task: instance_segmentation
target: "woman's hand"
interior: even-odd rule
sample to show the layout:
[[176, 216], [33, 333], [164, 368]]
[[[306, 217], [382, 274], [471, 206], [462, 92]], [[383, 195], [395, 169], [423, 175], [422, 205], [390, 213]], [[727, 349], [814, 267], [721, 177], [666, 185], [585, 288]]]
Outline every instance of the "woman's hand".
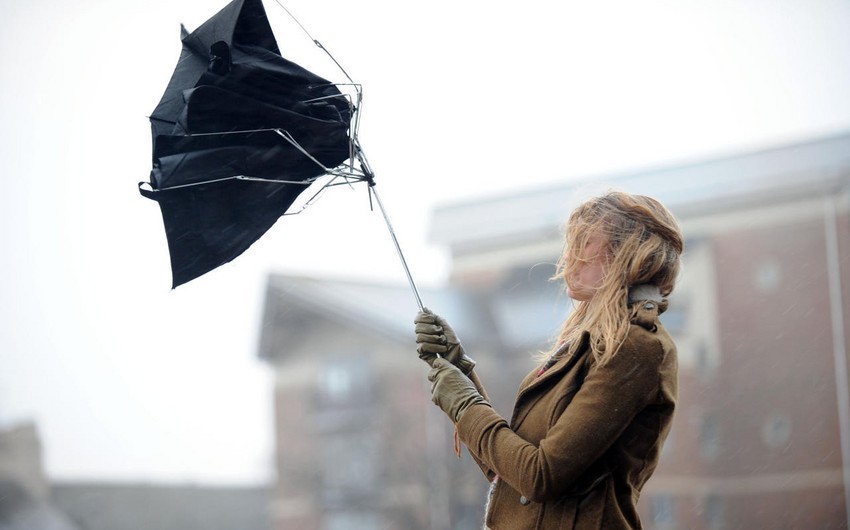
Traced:
[[416, 314], [415, 327], [417, 350], [420, 358], [431, 366], [438, 357], [442, 357], [459, 368], [466, 376], [472, 371], [476, 363], [466, 355], [457, 335], [445, 319], [425, 309]]
[[478, 404], [490, 405], [479, 392], [471, 380], [463, 374], [461, 370], [445, 359], [435, 358], [431, 364], [432, 368], [428, 375], [428, 379], [432, 384], [432, 401], [444, 411], [453, 422], [457, 423], [464, 412], [473, 405]]

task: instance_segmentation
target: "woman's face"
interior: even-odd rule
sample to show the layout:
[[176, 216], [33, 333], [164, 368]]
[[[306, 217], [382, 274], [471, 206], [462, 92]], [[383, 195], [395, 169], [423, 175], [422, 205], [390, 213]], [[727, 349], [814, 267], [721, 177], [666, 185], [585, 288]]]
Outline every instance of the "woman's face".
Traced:
[[572, 260], [572, 266], [567, 272], [567, 292], [572, 299], [579, 301], [591, 301], [601, 283], [610, 258], [610, 254], [604, 238], [600, 236], [591, 236], [582, 252], [575, 256], [569, 256], [576, 259]]

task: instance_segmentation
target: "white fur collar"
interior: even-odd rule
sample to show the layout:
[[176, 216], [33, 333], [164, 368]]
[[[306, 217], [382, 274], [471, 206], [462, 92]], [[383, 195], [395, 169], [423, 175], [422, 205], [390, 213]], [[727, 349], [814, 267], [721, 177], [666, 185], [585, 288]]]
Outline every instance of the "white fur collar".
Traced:
[[648, 284], [634, 285], [630, 288], [628, 296], [629, 304], [638, 301], [652, 301], [660, 303], [664, 300], [663, 296], [661, 295], [660, 290], [657, 286]]

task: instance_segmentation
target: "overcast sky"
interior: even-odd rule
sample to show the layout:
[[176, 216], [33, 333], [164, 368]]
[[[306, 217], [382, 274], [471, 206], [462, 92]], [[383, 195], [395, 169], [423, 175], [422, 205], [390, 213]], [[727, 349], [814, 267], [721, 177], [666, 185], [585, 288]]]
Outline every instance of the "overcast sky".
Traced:
[[[43, 440], [46, 470], [55, 479], [174, 481], [204, 483], [254, 483], [273, 479], [271, 372], [256, 358], [263, 289], [269, 272], [405, 283], [404, 277], [379, 213], [369, 211], [366, 190], [337, 188], [300, 216], [284, 219], [238, 260], [172, 292], [165, 237], [157, 204], [140, 196], [135, 187], [151, 171], [148, 116], [159, 100], [180, 53], [179, 23], [192, 30], [226, 3], [209, 0], [77, 0], [5, 0], [0, 25], [0, 234], [4, 248], [0, 258], [0, 427], [35, 420]], [[850, 130], [850, 3], [845, 0], [631, 0], [506, 2], [477, 0], [413, 2], [286, 0], [285, 4], [364, 88], [361, 141], [377, 176], [378, 187], [419, 285], [441, 285], [447, 274], [447, 254], [426, 240], [433, 207], [528, 188], [748, 151]], [[333, 80], [345, 80], [273, 0], [265, 3], [284, 55]]]

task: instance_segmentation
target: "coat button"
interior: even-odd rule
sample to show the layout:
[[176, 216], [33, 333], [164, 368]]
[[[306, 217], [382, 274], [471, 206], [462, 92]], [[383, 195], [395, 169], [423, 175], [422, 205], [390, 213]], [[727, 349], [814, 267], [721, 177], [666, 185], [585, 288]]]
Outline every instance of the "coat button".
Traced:
[[520, 501], [520, 503], [524, 506], [528, 505], [530, 502], [525, 496], [521, 496]]

